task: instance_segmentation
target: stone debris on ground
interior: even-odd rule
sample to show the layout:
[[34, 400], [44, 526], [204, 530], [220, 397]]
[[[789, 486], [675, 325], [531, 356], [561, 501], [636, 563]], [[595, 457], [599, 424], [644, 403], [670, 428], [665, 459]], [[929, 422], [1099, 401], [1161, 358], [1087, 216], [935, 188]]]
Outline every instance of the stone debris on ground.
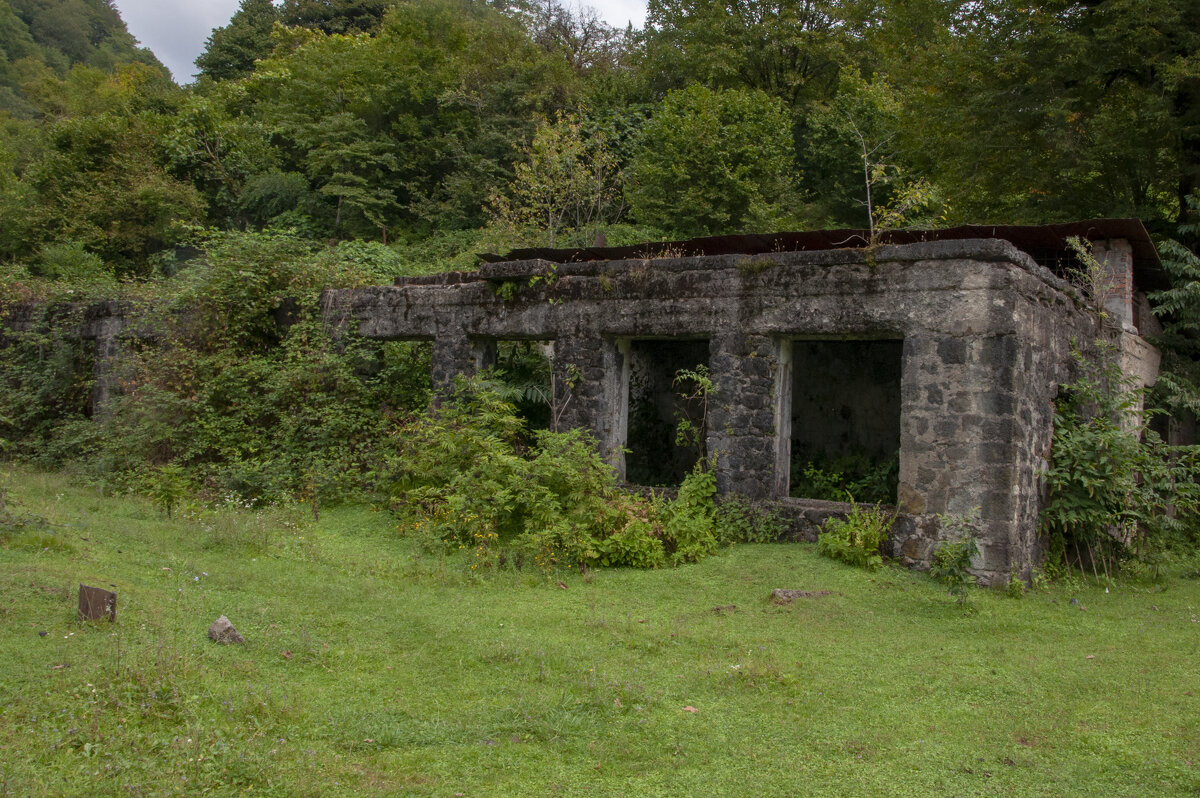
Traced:
[[243, 636], [239, 633], [226, 616], [222, 615], [208, 628], [208, 636], [212, 641], [222, 644], [241, 644], [245, 642]]
[[800, 598], [815, 598], [832, 595], [832, 591], [811, 591], [792, 589], [773, 589], [770, 595], [771, 600], [777, 604], [789, 604]]

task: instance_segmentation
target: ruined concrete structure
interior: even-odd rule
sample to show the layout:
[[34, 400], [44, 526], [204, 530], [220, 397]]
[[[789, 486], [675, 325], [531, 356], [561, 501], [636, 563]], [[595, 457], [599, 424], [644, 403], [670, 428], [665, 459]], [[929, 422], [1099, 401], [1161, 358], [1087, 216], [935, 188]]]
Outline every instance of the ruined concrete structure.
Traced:
[[[793, 537], [813, 539], [820, 521], [846, 506], [790, 497], [797, 464], [810, 454], [853, 455], [898, 466], [892, 501], [900, 511], [888, 552], [910, 565], [926, 565], [940, 538], [938, 514], [965, 514], [979, 507], [983, 535], [976, 570], [985, 581], [1005, 580], [1014, 571], [1024, 576], [1043, 554], [1037, 528], [1052, 434], [1052, 403], [1060, 386], [1073, 380], [1072, 341], [1087, 345], [1101, 335], [1119, 343], [1124, 371], [1145, 386], [1157, 375], [1158, 353], [1143, 338], [1158, 331], [1144, 293], [1166, 283], [1146, 230], [1133, 219], [1039, 227], [978, 227], [888, 234], [873, 248], [855, 231], [729, 237], [619, 249], [523, 251], [474, 271], [398, 280], [394, 286], [325, 292], [322, 302], [330, 323], [376, 339], [431, 341], [434, 386], [445, 392], [456, 377], [488, 367], [506, 342], [538, 342], [551, 356], [554, 425], [590, 429], [617, 472], [635, 484], [677, 483], [697, 457], [673, 445], [675, 414], [695, 409], [679, 402], [678, 370], [706, 366], [715, 385], [702, 432], [708, 453], [715, 455], [718, 489], [773, 503], [794, 518]], [[93, 408], [100, 412], [116, 387], [114, 367], [125, 339], [153, 337], [130, 306], [116, 301], [69, 308], [75, 337], [92, 342]], [[1089, 239], [1110, 280], [1102, 320], [1062, 276], [1070, 261], [1069, 234]], [[36, 329], [41, 309], [21, 305], [3, 323], [11, 331]]]
[[[1148, 385], [1157, 373], [1157, 353], [1141, 338], [1153, 324], [1141, 291], [1161, 278], [1152, 246], [1139, 222], [1112, 220], [1051, 228], [980, 228], [891, 236], [894, 243], [868, 248], [816, 248], [803, 236], [689, 242], [698, 254], [648, 258], [628, 250], [555, 252], [485, 265], [480, 271], [398, 280], [395, 286], [326, 292], [323, 301], [329, 318], [370, 338], [432, 341], [434, 385], [445, 389], [455, 377], [489, 366], [499, 341], [540, 341], [552, 348], [554, 420], [593, 431], [607, 460], [624, 476], [632, 464], [672, 458], [659, 443], [631, 439], [631, 397], [667, 392], [677, 369], [706, 365], [715, 384], [704, 430], [720, 490], [776, 502], [794, 513], [799, 537], [815, 534], [812, 522], [840, 508], [788, 497], [793, 447], [854, 449], [885, 455], [899, 451], [898, 518], [889, 553], [912, 565], [926, 564], [939, 539], [938, 514], [965, 514], [978, 507], [982, 524], [981, 556], [975, 568], [985, 581], [1004, 580], [1013, 571], [1025, 575], [1042, 554], [1037, 524], [1052, 433], [1052, 402], [1060, 385], [1072, 379], [1071, 341], [1090, 342], [1103, 332], [1120, 342], [1126, 371]], [[1113, 280], [1106, 326], [1071, 285], [1035, 259], [1062, 265], [1070, 233], [1090, 238]]]

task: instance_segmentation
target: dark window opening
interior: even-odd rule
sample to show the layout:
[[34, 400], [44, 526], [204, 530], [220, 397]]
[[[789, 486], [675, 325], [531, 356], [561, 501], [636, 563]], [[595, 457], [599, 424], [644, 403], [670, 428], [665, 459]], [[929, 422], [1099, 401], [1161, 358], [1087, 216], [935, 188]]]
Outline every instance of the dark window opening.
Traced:
[[485, 342], [482, 346], [480, 367], [490, 377], [505, 399], [516, 406], [518, 414], [525, 422], [529, 433], [551, 429], [553, 412], [553, 391], [552, 342], [539, 340], [498, 340]]
[[797, 340], [792, 342], [792, 378], [790, 496], [803, 498], [880, 503], [896, 502], [899, 470], [902, 341], [896, 340]]
[[368, 339], [356, 339], [346, 352], [354, 366], [355, 375], [370, 389], [377, 393], [384, 413], [404, 414], [422, 412], [428, 407], [433, 394], [432, 377], [432, 340], [397, 340], [375, 341]]
[[706, 404], [704, 398], [697, 396], [698, 383], [690, 374], [706, 374], [709, 360], [709, 341], [704, 340], [635, 340], [630, 342], [628, 422], [626, 440], [625, 477], [629, 483], [650, 486], [677, 486], [706, 453]]

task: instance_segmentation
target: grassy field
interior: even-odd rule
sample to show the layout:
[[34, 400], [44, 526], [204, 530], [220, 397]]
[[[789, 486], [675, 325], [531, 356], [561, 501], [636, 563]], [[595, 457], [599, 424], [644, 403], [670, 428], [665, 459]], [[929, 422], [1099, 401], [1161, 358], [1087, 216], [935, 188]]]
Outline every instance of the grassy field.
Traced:
[[[51, 531], [9, 531], [0, 551], [0, 795], [311, 795], [552, 796], [865, 795], [1200, 795], [1200, 580], [1177, 578], [1162, 586], [1057, 586], [1016, 599], [983, 590], [972, 594], [975, 613], [965, 614], [925, 576], [891, 568], [871, 575], [821, 558], [806, 545], [738, 546], [695, 566], [650, 572], [612, 571], [547, 579], [527, 573], [472, 578], [460, 560], [419, 555], [384, 514], [361, 508], [330, 510], [317, 523], [300, 511], [222, 510], [169, 521], [141, 500], [103, 498], [65, 476], [18, 471], [9, 482], [18, 512], [47, 518]], [[113, 588], [119, 595], [117, 624], [75, 620], [78, 583]], [[206, 639], [207, 626], [225, 613], [248, 639], [244, 646], [217, 646]], [[774, 587], [833, 592], [776, 607], [767, 596]]]

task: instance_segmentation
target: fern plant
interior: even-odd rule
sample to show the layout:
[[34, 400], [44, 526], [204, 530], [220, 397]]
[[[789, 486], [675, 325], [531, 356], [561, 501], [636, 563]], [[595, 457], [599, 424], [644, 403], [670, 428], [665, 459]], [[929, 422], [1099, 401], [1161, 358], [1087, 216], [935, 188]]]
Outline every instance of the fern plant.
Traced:
[[833, 517], [826, 520], [818, 537], [818, 552], [825, 556], [871, 570], [881, 567], [883, 563], [880, 547], [889, 537], [895, 514], [875, 506], [852, 503], [851, 510], [844, 519]]

